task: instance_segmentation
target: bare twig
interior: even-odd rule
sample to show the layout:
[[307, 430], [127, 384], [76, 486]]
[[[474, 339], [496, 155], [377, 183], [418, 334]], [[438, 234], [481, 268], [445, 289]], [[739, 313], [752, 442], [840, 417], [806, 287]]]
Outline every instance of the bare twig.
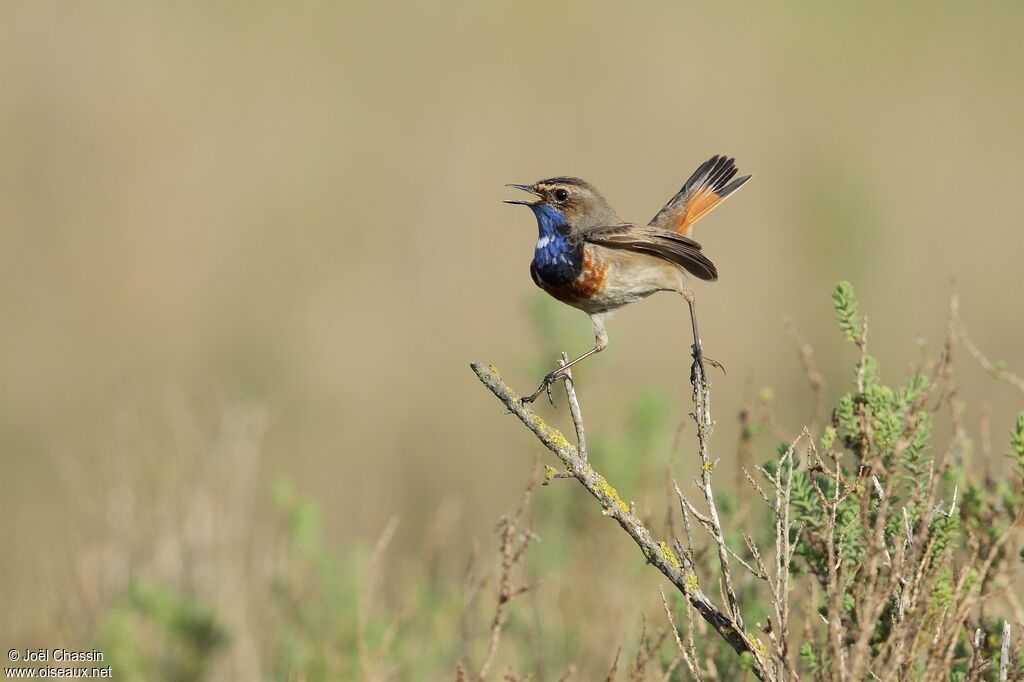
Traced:
[[606, 678], [606, 682], [613, 682], [617, 676], [618, 670], [619, 661], [621, 654], [621, 645], [617, 650], [612, 665]]
[[979, 349], [967, 333], [962, 322], [957, 315], [956, 321], [958, 336], [969, 353], [987, 373], [996, 379], [1004, 381], [1016, 387], [1024, 397], [1024, 379], [1006, 369], [1000, 364], [991, 362]]
[[1009, 621], [1004, 621], [1001, 640], [999, 678], [1000, 682], [1004, 682], [1008, 679], [1009, 665], [1009, 653], [1011, 637], [1011, 627]]
[[749, 380], [744, 391], [744, 400], [738, 415], [740, 433], [738, 441], [735, 474], [735, 486], [742, 509], [746, 509], [745, 499], [747, 491], [742, 484], [742, 473], [752, 466], [754, 454], [754, 443], [756, 427], [753, 415], [754, 409]]
[[787, 317], [785, 323], [787, 331], [796, 344], [804, 372], [815, 397], [815, 410], [813, 419], [811, 423], [811, 431], [816, 432], [820, 424], [824, 421], [827, 411], [825, 379], [818, 369], [815, 361], [813, 348], [804, 336], [793, 318]]
[[[588, 453], [586, 443], [582, 415], [575, 391], [571, 368], [565, 371], [565, 385], [571, 416], [574, 426], [577, 438], [577, 448], [580, 456], [584, 461], [588, 461]], [[567, 353], [562, 351], [559, 366], [562, 367], [569, 362], [569, 358]]]
[[663, 605], [671, 630], [677, 645], [678, 654], [667, 670], [663, 679], [667, 682], [670, 678], [672, 673], [678, 664], [679, 660], [683, 661], [693, 677], [697, 680], [702, 680], [699, 668], [695, 659], [691, 658], [684, 645], [678, 631], [674, 618], [663, 589], [659, 588]]
[[533, 493], [540, 479], [540, 466], [538, 458], [534, 465], [529, 483], [525, 489], [520, 504], [512, 518], [502, 517], [499, 522], [498, 529], [501, 540], [501, 570], [499, 580], [497, 602], [495, 613], [491, 626], [488, 648], [476, 678], [480, 682], [487, 679], [497, 651], [501, 636], [507, 620], [507, 604], [513, 598], [527, 591], [527, 586], [516, 588], [512, 587], [512, 575], [514, 570], [521, 562], [535, 535], [530, 530], [520, 531], [520, 526]]
[[981, 628], [977, 628], [974, 634], [973, 641], [972, 659], [968, 672], [967, 681], [977, 680], [986, 669], [991, 666], [991, 660], [983, 657], [982, 642], [985, 634]]
[[646, 618], [642, 613], [642, 626], [640, 642], [634, 662], [628, 672], [628, 682], [641, 682], [647, 678], [648, 665], [655, 659], [655, 652], [659, 650], [667, 637], [668, 629], [659, 629], [653, 638], [648, 636]]
[[[728, 605], [728, 613], [733, 628], [747, 644], [747, 648], [755, 660], [755, 669], [767, 670], [760, 648], [756, 647], [746, 633], [733, 582], [728, 550], [725, 541], [715, 499], [711, 476], [715, 464], [710, 455], [710, 439], [714, 424], [711, 414], [709, 385], [697, 375], [693, 383], [694, 412], [692, 416], [697, 427], [698, 449], [701, 465], [699, 481], [708, 509], [709, 526], [718, 549], [719, 563], [722, 573], [722, 580]], [[691, 507], [690, 511], [696, 515], [696, 510]]]
[[[744, 469], [744, 475], [746, 479], [750, 484], [760, 495], [763, 500], [770, 508], [773, 506], [766, 493], [746, 469]], [[767, 475], [761, 467], [757, 466], [756, 468]]]
[[669, 625], [672, 629], [672, 634], [676, 639], [676, 645], [679, 650], [679, 652], [685, 654], [686, 650], [683, 646], [683, 641], [679, 636], [679, 631], [676, 627], [676, 620], [672, 615], [672, 608], [669, 607], [669, 601], [665, 596], [665, 589], [658, 587], [657, 590], [662, 596], [662, 604], [665, 608], [665, 614], [669, 621]]
[[[792, 529], [791, 516], [791, 499], [795, 465], [793, 454], [799, 439], [805, 437], [811, 441], [810, 433], [805, 429], [801, 435], [783, 454], [780, 458], [775, 477], [776, 487], [775, 515], [776, 521], [776, 570], [775, 583], [772, 587], [772, 600], [779, 623], [779, 640], [778, 655], [786, 668], [793, 673], [789, 647], [789, 611], [790, 567], [796, 543], [791, 539]], [[786, 480], [782, 480], [783, 470], [786, 470]]]
[[369, 679], [372, 675], [367, 635], [370, 602], [375, 592], [375, 588], [379, 575], [379, 568], [384, 553], [393, 538], [399, 522], [398, 516], [392, 516], [387, 523], [376, 543], [370, 558], [367, 574], [367, 583], [361, 592], [358, 605], [357, 624], [359, 634], [358, 647], [358, 658], [364, 677]]

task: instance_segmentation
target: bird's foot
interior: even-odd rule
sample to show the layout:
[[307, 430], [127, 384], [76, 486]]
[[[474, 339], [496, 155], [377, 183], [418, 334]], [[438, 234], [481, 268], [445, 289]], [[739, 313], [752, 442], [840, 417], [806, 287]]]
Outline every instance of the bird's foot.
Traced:
[[534, 393], [529, 396], [521, 398], [521, 403], [525, 404], [532, 403], [542, 392], [546, 394], [551, 405], [555, 407], [551, 386], [557, 381], [565, 378], [565, 373], [560, 370], [556, 370], [546, 375], [539, 386]]
[[704, 356], [700, 345], [694, 344], [692, 348], [693, 363], [691, 369], [690, 379], [691, 383], [696, 383], [699, 378], [701, 383], [707, 383], [707, 377], [705, 369], [705, 364], [710, 365], [719, 369], [725, 374], [726, 370], [723, 364], [713, 359]]

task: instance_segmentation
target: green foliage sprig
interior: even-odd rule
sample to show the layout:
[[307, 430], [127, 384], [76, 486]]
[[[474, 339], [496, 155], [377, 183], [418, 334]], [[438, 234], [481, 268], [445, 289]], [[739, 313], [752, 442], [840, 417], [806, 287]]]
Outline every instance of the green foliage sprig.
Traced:
[[836, 286], [832, 295], [833, 304], [840, 329], [847, 339], [859, 345], [863, 342], [862, 334], [863, 328], [863, 323], [860, 316], [852, 285], [846, 281], [841, 281]]

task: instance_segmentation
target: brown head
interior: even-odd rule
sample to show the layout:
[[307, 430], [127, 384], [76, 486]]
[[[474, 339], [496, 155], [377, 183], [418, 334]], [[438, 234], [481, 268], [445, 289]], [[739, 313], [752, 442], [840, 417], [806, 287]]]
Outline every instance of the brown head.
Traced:
[[595, 227], [619, 224], [621, 220], [596, 188], [582, 179], [570, 177], [553, 177], [528, 185], [512, 184], [508, 186], [530, 192], [536, 196], [536, 200], [506, 200], [506, 203], [527, 205], [533, 209], [540, 219], [541, 214], [561, 216], [570, 234]]

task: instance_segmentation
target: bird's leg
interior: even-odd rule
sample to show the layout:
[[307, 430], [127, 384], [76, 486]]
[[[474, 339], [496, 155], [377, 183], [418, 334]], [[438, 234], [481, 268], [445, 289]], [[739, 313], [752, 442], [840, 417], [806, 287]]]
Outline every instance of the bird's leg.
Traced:
[[719, 368], [724, 372], [725, 370], [723, 365], [717, 361], [703, 356], [702, 346], [697, 323], [695, 308], [695, 301], [693, 293], [688, 287], [684, 287], [682, 294], [686, 299], [688, 303], [690, 313], [694, 342], [692, 346], [692, 351], [693, 363], [691, 367], [691, 383], [695, 383], [699, 377], [702, 383], [706, 383], [707, 379], [704, 364], [706, 363]]
[[560, 379], [564, 379], [567, 373], [567, 369], [571, 366], [602, 350], [604, 347], [596, 346], [585, 353], [546, 375], [537, 389], [529, 396], [522, 398], [522, 403], [529, 403], [534, 401], [541, 393], [546, 391], [549, 401], [554, 406], [554, 401], [551, 392], [551, 385]]
[[599, 352], [608, 346], [608, 338], [604, 327], [602, 315], [592, 315], [591, 319], [593, 324], [595, 336], [595, 345], [592, 349], [563, 365], [556, 370], [546, 375], [537, 390], [529, 396], [522, 398], [523, 403], [533, 402], [542, 392], [546, 392], [549, 401], [554, 407], [554, 401], [551, 392], [551, 385], [560, 379], [564, 379], [570, 367]]

